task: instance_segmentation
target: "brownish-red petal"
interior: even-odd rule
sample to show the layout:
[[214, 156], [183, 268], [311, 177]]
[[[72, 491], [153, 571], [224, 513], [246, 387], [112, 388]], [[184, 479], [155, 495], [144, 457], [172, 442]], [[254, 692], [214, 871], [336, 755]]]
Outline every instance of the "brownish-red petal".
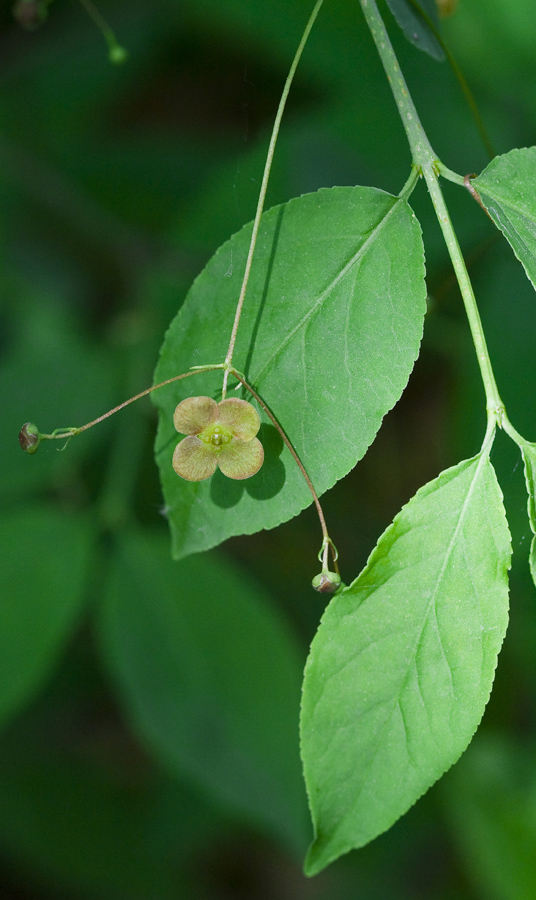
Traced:
[[207, 479], [215, 472], [218, 462], [217, 455], [213, 452], [195, 436], [189, 436], [180, 441], [174, 451], [172, 463], [175, 472], [184, 479], [193, 482]]
[[223, 474], [232, 479], [241, 480], [251, 477], [261, 468], [264, 458], [264, 453], [262, 445], [256, 437], [246, 442], [236, 438], [222, 450], [217, 462]]
[[255, 437], [259, 430], [260, 426], [260, 421], [259, 416], [256, 410], [249, 402], [236, 398], [228, 398], [218, 403], [218, 422], [235, 437], [245, 441], [250, 441]]
[[212, 398], [203, 396], [187, 398], [177, 405], [173, 418], [175, 429], [182, 434], [193, 435], [198, 434], [208, 426], [216, 422], [218, 414], [218, 404]]

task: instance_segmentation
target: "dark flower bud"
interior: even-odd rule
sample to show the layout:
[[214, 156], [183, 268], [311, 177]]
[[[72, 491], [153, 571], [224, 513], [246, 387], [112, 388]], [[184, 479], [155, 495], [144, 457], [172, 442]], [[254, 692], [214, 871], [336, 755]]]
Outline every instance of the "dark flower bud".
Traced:
[[22, 428], [19, 434], [19, 442], [22, 449], [29, 454], [33, 454], [37, 451], [40, 441], [40, 435], [37, 426], [32, 423], [25, 423]]
[[322, 593], [334, 593], [341, 586], [341, 579], [339, 574], [328, 570], [324, 570], [318, 575], [313, 578], [312, 585], [315, 590]]
[[24, 29], [28, 31], [33, 31], [39, 28], [47, 19], [47, 3], [43, 0], [17, 0], [12, 9], [13, 16], [19, 25]]

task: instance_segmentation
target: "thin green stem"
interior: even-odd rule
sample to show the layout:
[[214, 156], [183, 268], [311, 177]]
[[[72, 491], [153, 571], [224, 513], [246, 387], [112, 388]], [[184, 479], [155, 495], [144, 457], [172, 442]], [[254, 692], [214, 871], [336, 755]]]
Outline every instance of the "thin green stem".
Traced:
[[383, 22], [378, 10], [375, 0], [359, 0], [366, 20], [369, 27], [393, 93], [410, 146], [414, 164], [422, 170], [423, 163], [432, 164], [436, 162], [436, 156], [429, 142], [421, 123]]
[[419, 179], [421, 174], [419, 168], [413, 165], [409, 176], [406, 182], [401, 190], [398, 195], [399, 199], [407, 200], [413, 191]]
[[504, 413], [504, 406], [500, 397], [492, 367], [480, 316], [469, 275], [465, 263], [442, 193], [437, 176], [433, 170], [425, 168], [424, 173], [428, 188], [451, 259], [463, 299], [468, 320], [485, 390], [488, 415], [492, 417], [500, 424]]
[[238, 329], [246, 294], [261, 219], [277, 140], [285, 107], [295, 73], [304, 48], [311, 30], [324, 0], [317, 0], [301, 39], [285, 83], [276, 116], [269, 145], [258, 201], [244, 274], [234, 320], [227, 354], [225, 359], [222, 394], [222, 400], [226, 397], [228, 377], [232, 367], [232, 362]]
[[79, 1], [102, 34], [106, 41], [109, 49], [110, 61], [118, 63], [123, 62], [127, 56], [127, 52], [118, 42], [115, 33], [106, 20], [92, 2], [92, 0], [81, 0]]
[[39, 433], [39, 440], [45, 439], [47, 440], [58, 439], [69, 439], [87, 430], [100, 423], [134, 402], [160, 388], [183, 379], [189, 377], [205, 372], [223, 368], [223, 364], [213, 364], [215, 365], [197, 367], [193, 370], [173, 377], [150, 387], [140, 392], [93, 420], [80, 427], [59, 428], [48, 434]]
[[460, 288], [477, 356], [486, 395], [488, 418], [501, 424], [504, 409], [495, 380], [479, 313], [469, 276], [438, 180], [438, 173], [454, 176], [457, 182], [459, 177], [442, 165], [434, 152], [423, 128], [378, 9], [375, 0], [359, 0], [374, 40], [392, 90], [411, 150], [413, 164], [422, 174], [425, 179], [448, 250]]
[[535, 445], [526, 440], [514, 427], [509, 420], [507, 415], [504, 412], [502, 422], [502, 426], [504, 430], [515, 443], [522, 449], [525, 447], [532, 447]]
[[436, 167], [438, 174], [442, 176], [447, 180], [459, 186], [465, 186], [465, 177], [467, 176], [462, 176], [455, 172], [450, 169], [439, 160], [436, 160]]
[[338, 574], [337, 557], [337, 552], [329, 535], [323, 511], [318, 496], [310, 478], [301, 460], [286, 433], [270, 409], [251, 385], [247, 382], [242, 374], [231, 368], [230, 372], [245, 388], [258, 403], [270, 419], [283, 440], [297, 465], [305, 480], [314, 502], [320, 522], [323, 538], [323, 545], [322, 550], [327, 560], [327, 549], [331, 548], [333, 563], [336, 571]]

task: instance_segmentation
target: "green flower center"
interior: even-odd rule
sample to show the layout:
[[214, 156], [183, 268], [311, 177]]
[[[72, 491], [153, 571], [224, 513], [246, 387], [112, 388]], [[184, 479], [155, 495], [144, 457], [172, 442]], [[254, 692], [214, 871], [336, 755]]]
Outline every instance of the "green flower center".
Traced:
[[198, 435], [199, 439], [213, 450], [217, 452], [221, 451], [225, 445], [229, 444], [232, 439], [232, 434], [225, 429], [218, 425], [210, 425]]

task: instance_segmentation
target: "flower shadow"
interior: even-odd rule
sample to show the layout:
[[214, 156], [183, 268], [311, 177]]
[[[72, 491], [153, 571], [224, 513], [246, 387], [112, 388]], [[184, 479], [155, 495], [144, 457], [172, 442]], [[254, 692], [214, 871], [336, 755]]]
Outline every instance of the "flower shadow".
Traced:
[[272, 424], [262, 423], [258, 435], [264, 448], [264, 463], [260, 470], [250, 479], [245, 484], [245, 488], [253, 499], [264, 500], [269, 499], [277, 495], [283, 488], [286, 475], [285, 466], [280, 458], [284, 445], [282, 438], [276, 428]]
[[232, 508], [238, 504], [245, 491], [255, 500], [264, 500], [269, 499], [277, 495], [283, 487], [285, 482], [285, 467], [280, 457], [284, 445], [283, 441], [276, 428], [272, 424], [262, 423], [258, 436], [264, 448], [264, 462], [260, 470], [252, 478], [241, 480], [235, 480], [227, 478], [218, 469], [211, 478], [210, 491], [212, 502], [217, 506], [224, 509]]

